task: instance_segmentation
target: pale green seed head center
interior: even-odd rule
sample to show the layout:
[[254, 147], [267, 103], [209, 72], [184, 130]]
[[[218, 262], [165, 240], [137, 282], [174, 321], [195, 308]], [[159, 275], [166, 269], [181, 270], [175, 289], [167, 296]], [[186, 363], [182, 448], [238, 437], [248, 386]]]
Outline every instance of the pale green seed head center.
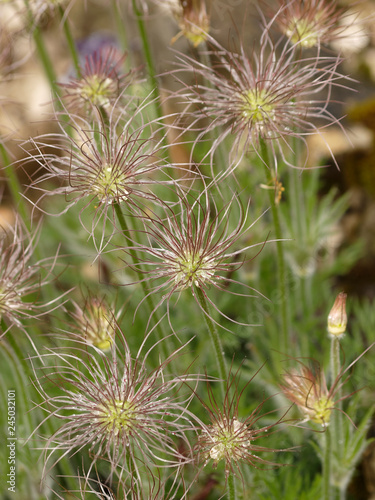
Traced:
[[176, 283], [185, 283], [189, 286], [191, 286], [193, 282], [195, 285], [199, 285], [199, 282], [205, 281], [209, 279], [213, 276], [214, 272], [213, 270], [215, 265], [213, 262], [208, 262], [207, 258], [203, 257], [201, 252], [187, 252], [182, 256], [181, 256], [175, 264], [176, 270], [176, 274], [175, 279]]
[[97, 75], [93, 75], [86, 78], [85, 84], [81, 87], [80, 91], [82, 98], [89, 101], [93, 104], [97, 106], [105, 106], [109, 104], [109, 100], [113, 92], [112, 88], [113, 84], [113, 80], [109, 78], [103, 79]]
[[96, 177], [93, 180], [92, 189], [100, 201], [108, 200], [113, 201], [120, 193], [122, 198], [127, 192], [125, 188], [126, 174], [114, 169], [113, 165], [107, 164], [103, 165]]
[[235, 453], [236, 457], [247, 454], [245, 453], [250, 446], [250, 440], [243, 437], [247, 430], [246, 425], [242, 423], [235, 418], [233, 418], [229, 426], [222, 426], [217, 425], [212, 428], [212, 439], [215, 444], [209, 451], [210, 458], [218, 462], [225, 457]]
[[310, 21], [303, 19], [293, 18], [285, 31], [286, 35], [290, 38], [293, 44], [300, 43], [303, 47], [307, 48], [311, 48], [317, 45], [318, 41], [318, 34], [314, 23]]
[[314, 422], [326, 425], [329, 423], [333, 403], [330, 399], [324, 396], [315, 402], [312, 406], [314, 412], [314, 416], [310, 419]]
[[98, 412], [99, 415], [98, 420], [108, 429], [113, 429], [116, 434], [120, 432], [127, 434], [134, 428], [137, 417], [137, 413], [135, 407], [131, 402], [127, 401], [115, 400], [115, 403], [111, 402], [101, 408]]
[[261, 90], [250, 90], [240, 95], [241, 102], [240, 109], [242, 117], [251, 124], [255, 126], [257, 125], [261, 125], [273, 119], [275, 106], [272, 102], [272, 97], [265, 88]]

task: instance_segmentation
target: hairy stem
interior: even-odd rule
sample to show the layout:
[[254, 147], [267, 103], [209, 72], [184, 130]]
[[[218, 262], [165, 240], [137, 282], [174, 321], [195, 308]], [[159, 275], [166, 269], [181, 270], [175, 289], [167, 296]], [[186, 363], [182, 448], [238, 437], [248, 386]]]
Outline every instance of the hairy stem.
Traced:
[[332, 440], [331, 439], [331, 431], [329, 427], [327, 427], [324, 433], [325, 439], [324, 451], [323, 470], [322, 496], [322, 500], [333, 500], [331, 497], [330, 479], [331, 473], [331, 456], [332, 452], [331, 445]]
[[[147, 286], [144, 280], [144, 274], [141, 269], [139, 259], [135, 250], [131, 248], [128, 249], [134, 265], [137, 271], [138, 278], [142, 287], [143, 292], [146, 298], [147, 303], [151, 313], [154, 320], [155, 325], [157, 325], [155, 329], [159, 340], [161, 341], [160, 343], [165, 359], [167, 359], [172, 351], [168, 348], [167, 341], [166, 342], [167, 337], [164, 332], [161, 326], [159, 316], [154, 304], [153, 298], [149, 293]], [[120, 225], [125, 237], [129, 232], [129, 228], [123, 213], [122, 212], [120, 204], [116, 203], [114, 206], [116, 215]], [[170, 363], [167, 365], [170, 366]]]
[[228, 492], [228, 500], [236, 500], [235, 481], [234, 475], [232, 474], [230, 474], [228, 478], [227, 490]]
[[3, 171], [6, 177], [8, 187], [9, 187], [13, 200], [14, 204], [26, 227], [29, 232], [31, 227], [29, 217], [29, 212], [26, 206], [25, 200], [21, 193], [22, 193], [22, 189], [18, 178], [13, 166], [12, 167], [11, 162], [7, 152], [3, 144], [0, 141], [0, 151], [3, 161], [4, 168]]
[[[280, 220], [279, 207], [275, 200], [275, 194], [273, 190], [268, 190], [274, 225], [276, 239], [277, 257], [278, 279], [279, 288], [281, 296], [281, 301], [280, 305], [281, 313], [281, 317], [282, 339], [283, 343], [282, 347], [285, 353], [289, 353], [290, 341], [289, 343], [290, 332], [289, 315], [287, 301], [288, 295], [287, 291], [285, 258], [283, 246]], [[261, 153], [268, 185], [272, 185], [274, 181], [270, 167], [271, 162], [270, 161], [267, 145], [261, 140]]]
[[203, 292], [199, 287], [196, 287], [196, 293], [201, 307], [203, 311], [203, 315], [205, 320], [216, 356], [217, 363], [218, 369], [219, 374], [222, 380], [222, 385], [221, 383], [223, 400], [225, 397], [227, 378], [228, 377], [226, 363], [220, 337], [216, 326], [211, 317], [207, 301]]
[[81, 70], [79, 62], [79, 57], [73, 37], [71, 31], [69, 22], [67, 17], [64, 12], [63, 8], [59, 5], [59, 13], [61, 18], [63, 22], [63, 29], [64, 33], [67, 43], [68, 47], [76, 73], [76, 75], [79, 79], [81, 76]]
[[162, 118], [163, 114], [160, 100], [159, 87], [158, 82], [156, 77], [156, 73], [149, 42], [142, 13], [138, 7], [136, 0], [132, 0], [133, 10], [136, 17], [138, 28], [142, 43], [144, 55], [148, 72], [148, 76], [153, 89], [152, 91], [153, 97], [155, 100], [155, 107], [158, 118]]
[[[344, 444], [343, 416], [342, 409], [342, 400], [341, 402], [342, 392], [339, 385], [336, 392], [336, 397], [338, 401], [335, 405], [336, 409], [332, 414], [331, 423], [330, 423], [333, 441], [333, 451], [337, 457], [341, 457]], [[331, 380], [331, 385], [335, 383], [341, 372], [340, 351], [340, 338], [337, 336], [333, 336], [331, 340], [330, 362]], [[339, 494], [340, 500], [344, 500], [346, 497], [346, 486], [343, 490], [341, 489]]]

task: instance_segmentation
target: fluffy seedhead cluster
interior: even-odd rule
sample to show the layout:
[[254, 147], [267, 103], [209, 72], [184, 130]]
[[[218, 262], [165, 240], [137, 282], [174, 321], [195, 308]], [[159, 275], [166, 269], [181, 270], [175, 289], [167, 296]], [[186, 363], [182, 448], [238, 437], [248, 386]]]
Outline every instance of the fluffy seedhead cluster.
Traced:
[[[194, 380], [195, 376], [174, 377], [167, 374], [167, 366], [178, 354], [181, 349], [173, 353], [155, 369], [147, 369], [149, 351], [142, 359], [140, 353], [133, 359], [123, 333], [117, 331], [117, 344], [113, 342], [108, 356], [95, 347], [83, 348], [81, 342], [75, 342], [68, 348], [50, 352], [42, 356], [49, 368], [43, 368], [43, 373], [37, 376], [36, 385], [43, 399], [42, 405], [48, 414], [45, 420], [56, 416], [63, 424], [48, 440], [45, 447], [45, 473], [53, 455], [57, 456], [55, 464], [65, 456], [87, 448], [92, 457], [90, 471], [100, 458], [110, 463], [111, 476], [115, 471], [126, 478], [130, 474], [134, 481], [144, 485], [144, 478], [141, 474], [158, 466], [177, 469], [192, 460], [190, 441], [185, 434], [192, 426], [187, 408], [192, 396], [184, 396], [176, 391], [188, 380]], [[148, 474], [150, 482], [155, 479], [154, 474]], [[55, 367], [51, 363], [51, 358], [56, 361]]]
[[211, 37], [209, 37], [209, 50], [205, 56], [213, 61], [211, 65], [207, 65], [183, 54], [179, 55], [179, 68], [176, 73], [193, 74], [197, 83], [192, 86], [187, 86], [182, 95], [191, 105], [185, 111], [191, 123], [191, 128], [202, 126], [202, 131], [198, 136], [197, 142], [213, 130], [219, 131], [210, 151], [214, 152], [222, 141], [231, 135], [233, 140], [232, 153], [232, 162], [242, 156], [250, 149], [261, 153], [263, 143], [267, 142], [273, 152], [275, 163], [280, 156], [284, 162], [294, 167], [305, 166], [294, 164], [290, 154], [289, 138], [293, 137], [304, 142], [307, 135], [319, 133], [319, 123], [325, 126], [337, 122], [327, 107], [330, 98], [331, 88], [343, 78], [337, 72], [339, 58], [316, 55], [310, 58], [300, 57], [297, 46], [290, 46], [289, 40], [273, 42], [268, 30], [264, 30], [260, 40], [260, 47], [249, 55], [242, 44], [237, 51], [227, 50]]
[[238, 373], [228, 384], [223, 405], [219, 404], [215, 399], [212, 389], [208, 385], [209, 405], [201, 401], [210, 417], [210, 424], [201, 422], [201, 430], [196, 449], [199, 461], [203, 461], [205, 465], [212, 461], [213, 467], [217, 467], [221, 461], [224, 465], [227, 477], [231, 472], [242, 479], [241, 463], [260, 468], [267, 468], [280, 465], [258, 456], [258, 452], [277, 452], [283, 450], [270, 449], [256, 444], [257, 440], [269, 435], [275, 427], [282, 423], [284, 416], [272, 424], [262, 427], [258, 425], [259, 420], [269, 414], [267, 413], [262, 414], [262, 410], [266, 401], [262, 401], [249, 416], [242, 419], [239, 415], [240, 400], [249, 382], [240, 392], [238, 388], [239, 381]]
[[[81, 217], [82, 224], [91, 235], [100, 221], [105, 225], [109, 209], [113, 210], [114, 204], [123, 204], [130, 210], [142, 209], [145, 199], [158, 201], [149, 188], [152, 184], [169, 183], [167, 176], [162, 181], [162, 171], [166, 163], [163, 159], [163, 137], [160, 136], [158, 127], [153, 131], [152, 124], [137, 123], [149, 102], [141, 104], [134, 110], [130, 102], [119, 117], [109, 116], [109, 122], [97, 109], [93, 122], [70, 114], [71, 124], [74, 133], [68, 132], [60, 122], [61, 132], [40, 137], [31, 141], [32, 151], [28, 150], [29, 161], [38, 162], [43, 173], [37, 172], [30, 188], [42, 193], [36, 206], [43, 210], [42, 200], [48, 196], [64, 195], [68, 203], [62, 214], [83, 199], [88, 200], [83, 209], [95, 207], [95, 213], [91, 227], [86, 227]], [[52, 184], [50, 191], [43, 188], [47, 181], [58, 181], [60, 185]], [[158, 178], [154, 178], [155, 172], [159, 174]]]
[[33, 263], [33, 257], [37, 236], [37, 231], [32, 238], [23, 228], [22, 223], [17, 218], [14, 227], [3, 228], [0, 237], [0, 318], [5, 319], [8, 327], [15, 325], [22, 327], [21, 319], [38, 316], [44, 313], [43, 309], [54, 303], [53, 299], [43, 304], [37, 302], [41, 289], [48, 281], [48, 274], [52, 272], [54, 265], [54, 259], [43, 279], [41, 275], [42, 267], [42, 262]]
[[[140, 265], [144, 266], [144, 281], [156, 282], [150, 293], [165, 291], [159, 305], [166, 300], [169, 308], [169, 301], [174, 293], [189, 289], [198, 304], [202, 308], [199, 293], [200, 291], [214, 308], [218, 310], [213, 301], [209, 299], [207, 292], [212, 288], [222, 291], [228, 291], [228, 286], [232, 283], [244, 286], [247, 290], [254, 291], [253, 289], [233, 279], [232, 274], [243, 264], [237, 260], [245, 256], [245, 252], [251, 248], [265, 245], [262, 243], [236, 248], [236, 244], [248, 232], [255, 222], [247, 225], [248, 207], [244, 209], [236, 196], [220, 210], [217, 209], [206, 188], [197, 198], [191, 198], [181, 190], [178, 201], [173, 207], [165, 205], [163, 216], [146, 216], [144, 223], [148, 244], [125, 248], [124, 251], [136, 250], [140, 256]], [[234, 228], [229, 223], [235, 206], [239, 211]], [[137, 269], [140, 267], [129, 265]], [[201, 309], [206, 314], [207, 310]], [[253, 296], [244, 294], [241, 296]]]

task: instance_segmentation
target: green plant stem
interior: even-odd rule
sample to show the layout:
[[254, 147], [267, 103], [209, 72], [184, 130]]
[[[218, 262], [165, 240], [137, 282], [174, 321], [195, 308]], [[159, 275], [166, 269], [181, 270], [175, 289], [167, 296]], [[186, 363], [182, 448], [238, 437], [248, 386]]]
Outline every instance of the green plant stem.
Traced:
[[347, 497], [346, 492], [346, 486], [345, 486], [339, 489], [339, 500], [346, 500]]
[[79, 62], [79, 58], [71, 31], [70, 26], [68, 19], [65, 15], [63, 8], [60, 5], [58, 8], [60, 16], [63, 22], [63, 29], [66, 39], [68, 47], [76, 73], [77, 78], [81, 78], [81, 70]]
[[[331, 420], [330, 424], [331, 428], [333, 443], [332, 447], [333, 447], [332, 451], [338, 459], [342, 456], [342, 452], [344, 445], [343, 415], [342, 412], [342, 403], [340, 400], [342, 396], [341, 388], [338, 386], [335, 397], [338, 401], [335, 406], [335, 411], [332, 412]], [[340, 340], [339, 336], [333, 336], [331, 340], [330, 362], [331, 380], [330, 382], [332, 386], [340, 375], [341, 368], [340, 355]], [[342, 492], [340, 489], [340, 500], [346, 499], [346, 491]]]
[[[167, 359], [172, 351], [168, 349], [167, 342], [167, 337], [164, 333], [160, 323], [160, 319], [158, 313], [155, 309], [154, 301], [147, 288], [146, 284], [144, 280], [144, 274], [141, 269], [139, 259], [135, 250], [130, 247], [128, 250], [130, 254], [138, 276], [144, 294], [151, 313], [154, 320], [155, 325], [157, 325], [155, 329], [160, 342], [164, 357]], [[129, 228], [125, 218], [122, 212], [120, 204], [116, 203], [115, 206], [115, 212], [121, 228], [125, 236], [130, 232]]]
[[[200, 304], [213, 347], [216, 355], [216, 359], [219, 373], [222, 380], [221, 385], [222, 400], [225, 401], [226, 395], [226, 388], [228, 377], [226, 362], [219, 334], [216, 326], [214, 322], [211, 318], [209, 309], [206, 298], [202, 290], [198, 287], [195, 287], [196, 294]], [[235, 483], [235, 479], [233, 473], [228, 476], [227, 484], [228, 500], [236, 500]]]
[[331, 457], [332, 453], [331, 444], [332, 441], [331, 436], [331, 432], [329, 427], [327, 427], [324, 433], [325, 438], [323, 467], [322, 500], [333, 500], [331, 496], [330, 480], [331, 474]]
[[33, 36], [34, 42], [36, 46], [38, 57], [42, 65], [46, 75], [52, 91], [55, 97], [57, 97], [57, 107], [62, 110], [61, 101], [60, 103], [61, 92], [59, 87], [57, 83], [57, 80], [53, 65], [46, 48], [42, 37], [39, 28], [35, 27], [33, 31]]
[[234, 475], [232, 474], [231, 473], [228, 477], [228, 483], [227, 487], [228, 495], [228, 500], [236, 500], [235, 481]]
[[228, 376], [225, 358], [222, 346], [221, 341], [217, 328], [215, 324], [211, 318], [209, 308], [204, 294], [202, 290], [197, 286], [195, 289], [203, 314], [209, 333], [216, 356], [217, 363], [218, 369], [219, 374], [222, 380], [222, 384], [221, 384], [223, 400], [224, 401], [226, 390], [226, 385]]
[[[331, 340], [330, 364], [331, 376], [331, 385], [335, 382], [340, 373], [341, 369], [340, 354], [340, 340], [338, 336], [334, 336]], [[336, 405], [337, 411], [333, 412], [333, 420], [335, 431], [335, 441], [338, 446], [343, 446], [343, 436], [342, 413], [341, 414], [342, 406], [342, 402], [340, 401]], [[336, 392], [336, 399], [340, 400], [343, 394], [339, 386]]]
[[[125, 52], [127, 50], [128, 46], [127, 34], [124, 28], [125, 24], [122, 18], [121, 14], [118, 3], [119, 4], [118, 0], [112, 0], [111, 2], [114, 20], [115, 20], [116, 28], [120, 41], [122, 50]], [[125, 69], [130, 70], [128, 58], [126, 58], [125, 63]]]
[[8, 186], [10, 190], [13, 200], [14, 204], [24, 223], [29, 232], [31, 228], [29, 217], [29, 212], [26, 206], [24, 197], [21, 195], [22, 191], [20, 183], [16, 173], [12, 165], [9, 157], [4, 145], [0, 141], [0, 151], [3, 161], [4, 167], [3, 171], [6, 177]]
[[[273, 190], [268, 190], [276, 238], [278, 277], [278, 281], [281, 298], [281, 305], [280, 303], [281, 315], [282, 339], [283, 343], [282, 348], [286, 354], [288, 354], [290, 345], [289, 336], [290, 338], [290, 325], [287, 301], [288, 299], [286, 277], [286, 268], [282, 238], [279, 207], [275, 200], [275, 195]], [[274, 182], [270, 166], [271, 165], [267, 145], [261, 140], [261, 153], [263, 161], [267, 182], [271, 187]]]
[[134, 13], [136, 17], [138, 28], [142, 43], [144, 56], [145, 58], [147, 69], [149, 79], [153, 89], [152, 90], [153, 97], [155, 100], [155, 108], [157, 116], [160, 120], [163, 116], [163, 114], [160, 99], [159, 89], [159, 85], [156, 77], [156, 73], [154, 65], [150, 46], [148, 38], [142, 13], [138, 7], [136, 0], [132, 0], [132, 4]]

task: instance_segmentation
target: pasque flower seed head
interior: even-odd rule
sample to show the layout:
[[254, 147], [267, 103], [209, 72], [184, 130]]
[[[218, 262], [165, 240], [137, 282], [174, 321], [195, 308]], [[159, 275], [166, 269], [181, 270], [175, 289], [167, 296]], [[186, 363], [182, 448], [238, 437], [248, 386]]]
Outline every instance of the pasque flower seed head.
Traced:
[[[306, 143], [306, 136], [322, 132], [321, 128], [340, 122], [332, 116], [327, 107], [331, 97], [332, 86], [341, 85], [343, 77], [336, 71], [341, 58], [324, 56], [319, 53], [310, 57], [302, 57], [297, 46], [291, 46], [288, 40], [273, 41], [269, 32], [271, 25], [263, 30], [258, 49], [253, 49], [249, 56], [243, 44], [235, 51], [227, 50], [213, 38], [209, 36], [206, 58], [212, 61], [210, 65], [194, 59], [187, 55], [178, 53], [178, 68], [175, 72], [176, 76], [180, 74], [183, 87], [179, 92], [181, 97], [187, 101], [185, 117], [189, 119], [191, 129], [200, 131], [196, 143], [213, 130], [220, 131], [210, 150], [211, 157], [221, 142], [228, 137], [232, 137], [231, 164], [236, 164], [249, 149], [261, 153], [261, 145], [265, 140], [272, 151], [275, 158], [280, 155], [284, 162], [294, 167], [303, 167], [303, 163], [296, 165], [291, 157], [289, 139], [293, 137]], [[194, 84], [187, 84], [183, 81], [186, 75], [194, 78]]]

